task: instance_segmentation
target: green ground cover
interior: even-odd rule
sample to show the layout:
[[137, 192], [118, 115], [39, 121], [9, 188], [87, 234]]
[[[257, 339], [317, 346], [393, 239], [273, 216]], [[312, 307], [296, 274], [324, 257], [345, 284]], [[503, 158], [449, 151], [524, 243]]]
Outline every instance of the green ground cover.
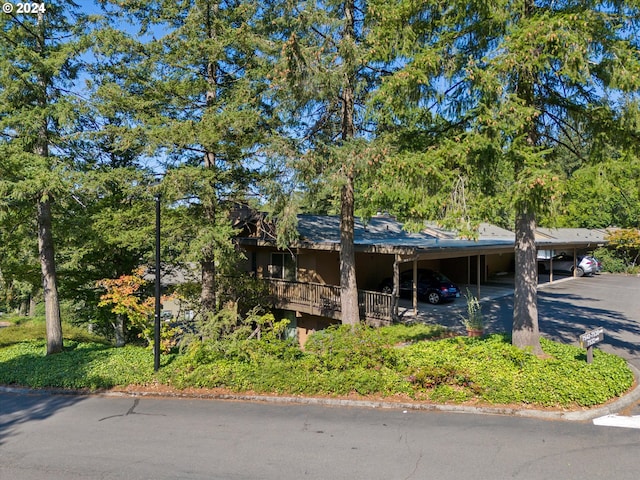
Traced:
[[340, 327], [328, 329], [311, 336], [303, 352], [292, 341], [280, 340], [272, 335], [263, 335], [261, 339], [232, 339], [212, 341], [192, 341], [183, 351], [162, 356], [160, 372], [153, 372], [153, 353], [147, 348], [136, 346], [114, 348], [81, 330], [65, 326], [65, 348], [62, 354], [46, 356], [43, 338], [43, 332], [36, 322], [32, 322], [0, 329], [0, 384], [41, 388], [54, 387], [92, 390], [157, 385], [178, 389], [195, 388], [222, 388], [237, 392], [339, 396], [354, 395], [401, 398], [430, 402], [509, 404], [562, 408], [585, 407], [601, 404], [626, 392], [633, 383], [633, 375], [623, 359], [595, 349], [592, 364], [586, 364], [585, 350], [541, 339], [546, 356], [541, 358], [513, 347], [508, 336], [495, 334], [479, 339], [448, 335], [442, 327], [422, 325], [399, 325], [377, 329]]

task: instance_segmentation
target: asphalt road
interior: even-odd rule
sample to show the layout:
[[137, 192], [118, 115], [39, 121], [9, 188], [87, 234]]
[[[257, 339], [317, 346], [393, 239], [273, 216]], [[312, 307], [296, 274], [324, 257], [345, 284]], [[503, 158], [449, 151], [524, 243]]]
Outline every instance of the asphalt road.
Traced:
[[0, 478], [9, 480], [142, 479], [273, 479], [284, 480], [303, 479], [481, 479], [636, 479], [638, 475], [640, 438], [639, 430], [595, 426], [588, 423], [575, 423], [510, 417], [413, 411], [260, 404], [243, 402], [168, 399], [24, 395], [0, 393]]
[[[566, 422], [504, 416], [458, 414], [395, 409], [335, 408], [313, 406], [201, 400], [0, 393], [0, 479], [22, 480], [75, 479], [333, 479], [536, 479], [637, 479], [640, 466], [640, 430], [599, 426], [586, 422]], [[544, 336], [568, 343], [577, 343], [579, 333], [602, 325], [606, 338], [599, 348], [622, 355], [637, 366], [640, 355], [640, 278], [603, 275], [593, 278], [573, 279], [542, 287], [539, 293], [540, 328]], [[511, 330], [512, 295], [505, 295], [482, 303], [492, 330]]]

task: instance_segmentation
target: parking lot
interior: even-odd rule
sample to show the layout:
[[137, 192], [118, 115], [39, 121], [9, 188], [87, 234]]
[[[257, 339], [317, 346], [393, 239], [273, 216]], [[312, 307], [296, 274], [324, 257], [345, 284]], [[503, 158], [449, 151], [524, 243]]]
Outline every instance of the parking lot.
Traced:
[[[601, 274], [593, 277], [557, 277], [553, 283], [543, 282], [539, 286], [538, 297], [539, 328], [544, 337], [564, 343], [578, 345], [580, 334], [597, 327], [604, 327], [604, 341], [597, 347], [625, 358], [640, 369], [640, 276]], [[513, 299], [513, 286], [507, 280], [502, 284], [481, 285], [480, 294], [482, 309], [485, 318], [487, 332], [510, 332], [512, 327]], [[463, 332], [460, 316], [466, 313], [466, 300], [462, 297], [451, 303], [438, 305], [420, 303], [418, 317], [414, 316], [409, 301], [401, 300], [401, 319], [441, 324]], [[468, 286], [471, 293], [476, 295], [476, 286]], [[462, 292], [466, 292], [466, 286], [460, 285]]]

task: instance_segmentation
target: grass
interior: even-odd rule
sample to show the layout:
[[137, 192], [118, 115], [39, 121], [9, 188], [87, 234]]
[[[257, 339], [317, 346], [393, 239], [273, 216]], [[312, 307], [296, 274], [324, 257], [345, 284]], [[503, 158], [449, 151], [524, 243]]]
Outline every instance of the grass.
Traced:
[[513, 347], [507, 335], [493, 335], [480, 339], [448, 336], [444, 328], [424, 325], [385, 327], [381, 329], [334, 327], [312, 335], [303, 351], [290, 342], [277, 340], [267, 334], [264, 339], [193, 342], [184, 352], [162, 356], [162, 368], [156, 374], [153, 370], [153, 355], [149, 349], [135, 346], [114, 348], [81, 330], [65, 325], [65, 349], [61, 354], [46, 356], [42, 321], [24, 321], [0, 330], [0, 384], [36, 387], [56, 387], [92, 390], [158, 384], [173, 388], [222, 388], [237, 392], [251, 391], [260, 393], [339, 396], [354, 395], [409, 399], [432, 402], [507, 404], [560, 408], [587, 407], [604, 403], [626, 392], [633, 384], [633, 376], [624, 360], [595, 349], [593, 363], [587, 365], [584, 350], [541, 339], [545, 359]]

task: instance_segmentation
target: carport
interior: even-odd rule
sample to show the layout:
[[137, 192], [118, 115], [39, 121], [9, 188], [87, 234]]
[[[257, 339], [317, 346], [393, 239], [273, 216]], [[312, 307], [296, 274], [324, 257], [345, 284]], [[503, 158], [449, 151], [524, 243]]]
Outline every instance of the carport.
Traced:
[[476, 241], [458, 240], [439, 240], [430, 246], [416, 247], [413, 252], [406, 254], [396, 254], [393, 265], [394, 303], [397, 312], [399, 293], [399, 281], [401, 265], [410, 263], [413, 271], [413, 289], [412, 302], [414, 313], [417, 314], [418, 308], [418, 300], [417, 283], [419, 262], [426, 261], [460, 258], [466, 259], [466, 284], [475, 285], [476, 297], [481, 297], [481, 283], [486, 280], [487, 269], [483, 267], [483, 257], [490, 255], [506, 255], [513, 256], [514, 248], [513, 242], [507, 241], [492, 241], [480, 240]]
[[554, 279], [553, 270], [553, 257], [558, 253], [566, 253], [572, 255], [574, 264], [573, 267], [574, 276], [576, 271], [578, 255], [584, 254], [599, 247], [606, 245], [607, 241], [606, 239], [608, 232], [602, 229], [564, 228], [557, 228], [553, 229], [545, 228], [538, 228], [536, 231], [536, 242], [538, 253], [538, 258], [548, 258], [540, 256], [541, 251], [550, 252], [548, 257], [550, 262], [549, 279], [549, 283], [553, 283]]
[[[508, 273], [503, 270], [490, 272], [488, 257], [503, 256], [510, 261], [514, 258], [515, 236], [512, 232], [487, 224], [481, 224], [478, 240], [462, 240], [453, 238], [451, 233], [432, 228], [425, 232], [432, 236], [436, 234], [450, 238], [423, 238], [420, 245], [404, 246], [403, 252], [395, 254], [393, 265], [394, 305], [396, 314], [399, 302], [399, 281], [401, 265], [410, 263], [413, 271], [413, 288], [412, 303], [414, 314], [418, 314], [418, 295], [417, 288], [418, 266], [420, 262], [447, 259], [466, 259], [466, 284], [475, 286], [475, 295], [480, 298], [483, 284], [489, 280], [490, 274], [497, 275]], [[557, 252], [571, 252], [575, 262], [578, 255], [606, 244], [606, 230], [564, 228], [560, 229], [548, 229], [540, 228], [536, 230], [537, 251], [550, 251], [552, 256]], [[549, 275], [549, 283], [554, 282], [552, 265]]]

